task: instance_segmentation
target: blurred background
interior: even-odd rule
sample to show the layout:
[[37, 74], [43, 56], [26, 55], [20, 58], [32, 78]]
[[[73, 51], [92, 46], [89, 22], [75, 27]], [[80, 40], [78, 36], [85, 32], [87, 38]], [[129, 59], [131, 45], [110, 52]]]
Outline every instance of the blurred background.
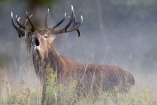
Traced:
[[[78, 38], [76, 32], [67, 33], [67, 34], [58, 35], [54, 43], [56, 49], [60, 54], [71, 58], [77, 61], [85, 63], [105, 64], [116, 65], [131, 72], [135, 77], [136, 83], [141, 85], [152, 86], [154, 87], [157, 83], [157, 28], [157, 0], [1, 0], [0, 3], [0, 67], [0, 75], [1, 83], [5, 80], [9, 80], [15, 87], [21, 80], [25, 80], [27, 87], [34, 87], [36, 82], [34, 78], [36, 78], [32, 64], [31, 57], [27, 52], [24, 38], [19, 39], [17, 33], [11, 24], [11, 19], [10, 14], [11, 10], [16, 16], [16, 14], [21, 17], [20, 22], [24, 22], [26, 18], [25, 13], [27, 10], [29, 14], [33, 14], [32, 20], [38, 27], [43, 28], [44, 24], [44, 19], [48, 8], [50, 9], [49, 26], [53, 26], [63, 18], [65, 11], [69, 16], [71, 12], [70, 6], [73, 5], [75, 10], [75, 14], [78, 22], [82, 14], [84, 21], [80, 28], [81, 32], [81, 37]], [[68, 21], [66, 21], [59, 27], [64, 27]]]

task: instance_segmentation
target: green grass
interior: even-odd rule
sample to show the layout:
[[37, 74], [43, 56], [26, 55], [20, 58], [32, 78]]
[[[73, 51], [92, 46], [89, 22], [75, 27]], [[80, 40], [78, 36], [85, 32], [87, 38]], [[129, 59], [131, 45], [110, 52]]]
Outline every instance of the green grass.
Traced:
[[[55, 76], [51, 74], [47, 81], [47, 85], [46, 92], [47, 96], [46, 97], [46, 104], [49, 105], [57, 105], [59, 100], [60, 105], [73, 105], [75, 102], [75, 105], [113, 105], [113, 102], [111, 96], [106, 94], [107, 93], [103, 92], [96, 97], [92, 94], [92, 92], [85, 96], [80, 96], [79, 99], [76, 93], [76, 86], [77, 82], [75, 81], [69, 86], [65, 86], [62, 84], [58, 84], [55, 82], [54, 81]], [[32, 90], [28, 88], [25, 88], [25, 83], [23, 80], [19, 83], [19, 87], [18, 91], [11, 91], [12, 85], [9, 81], [5, 81], [2, 85], [3, 89], [1, 87], [0, 101], [0, 105], [42, 105], [40, 104], [41, 100], [41, 91], [40, 87], [39, 89]], [[149, 88], [144, 88], [140, 86], [136, 85], [137, 86], [134, 86], [128, 94], [123, 94], [119, 93], [117, 96], [118, 98], [119, 105], [157, 105], [157, 96], [156, 98], [154, 94], [153, 96], [153, 91]]]
[[[70, 85], [66, 86], [62, 84], [59, 84], [55, 82], [56, 75], [51, 73], [51, 69], [48, 69], [48, 73], [46, 89], [46, 105], [94, 105], [114, 105], [113, 101], [112, 100], [112, 96], [107, 94], [106, 92], [101, 92], [103, 91], [99, 90], [100, 94], [98, 96], [94, 95], [93, 91], [91, 89], [89, 92], [86, 96], [83, 96], [83, 94], [78, 96], [77, 93], [77, 82], [75, 79]], [[5, 75], [1, 72], [6, 70], [4, 69], [5, 70], [1, 70], [0, 75], [1, 79], [0, 86], [0, 105], [41, 105], [41, 88], [39, 85], [36, 89], [28, 88], [29, 87], [27, 83], [25, 83], [29, 81], [26, 81], [22, 80], [17, 84], [19, 88], [15, 89], [14, 84], [15, 80], [3, 79], [1, 78]], [[152, 88], [145, 86], [138, 85], [138, 83], [136, 83], [136, 85], [131, 89], [129, 93], [125, 94], [118, 93], [117, 96], [118, 101], [119, 105], [157, 105], [157, 98], [156, 89], [157, 87], [155, 87], [154, 83], [150, 83], [153, 84], [153, 88]]]

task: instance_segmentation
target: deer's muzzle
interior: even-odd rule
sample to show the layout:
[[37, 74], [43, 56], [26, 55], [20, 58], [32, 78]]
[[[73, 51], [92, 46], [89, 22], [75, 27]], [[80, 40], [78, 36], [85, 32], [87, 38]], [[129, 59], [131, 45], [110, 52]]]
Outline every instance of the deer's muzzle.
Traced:
[[40, 43], [37, 37], [35, 37], [34, 42], [35, 46], [39, 46], [40, 44]]
[[32, 37], [33, 47], [34, 45], [34, 50], [40, 50], [40, 43], [38, 35], [33, 35]]

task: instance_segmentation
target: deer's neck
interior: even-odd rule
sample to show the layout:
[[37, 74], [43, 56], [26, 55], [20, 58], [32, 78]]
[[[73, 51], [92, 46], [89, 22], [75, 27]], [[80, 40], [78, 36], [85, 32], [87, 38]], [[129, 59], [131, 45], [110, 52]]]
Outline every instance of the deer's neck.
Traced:
[[45, 51], [33, 51], [33, 61], [36, 73], [39, 74], [43, 72], [48, 69], [53, 69], [53, 71], [56, 71], [56, 69], [58, 73], [59, 72], [63, 69], [64, 65], [64, 62], [62, 58], [56, 51], [52, 45], [50, 46], [48, 46]]
[[45, 52], [44, 56], [43, 61], [45, 64], [44, 63], [44, 68], [49, 68], [49, 67], [53, 69], [53, 71], [57, 71], [55, 70], [60, 71], [63, 69], [64, 63], [63, 59], [61, 57], [57, 52], [53, 46], [51, 46], [53, 45], [49, 46], [47, 51]]

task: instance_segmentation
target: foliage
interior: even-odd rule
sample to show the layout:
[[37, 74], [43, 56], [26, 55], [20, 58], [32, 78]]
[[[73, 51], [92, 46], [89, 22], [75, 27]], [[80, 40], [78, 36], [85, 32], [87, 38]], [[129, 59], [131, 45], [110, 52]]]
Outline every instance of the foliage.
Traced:
[[55, 72], [53, 74], [52, 71], [53, 71], [52, 68], [51, 69], [48, 65], [47, 73], [46, 88], [46, 105], [51, 105], [52, 103], [57, 105], [59, 104], [63, 105], [62, 104], [66, 103], [67, 105], [71, 105], [75, 102], [76, 98], [76, 92], [77, 92], [76, 90], [77, 82], [74, 80], [72, 84], [68, 86], [67, 86], [63, 84], [58, 84], [56, 81], [56, 76], [57, 76]]
[[47, 76], [46, 85], [46, 105], [48, 104], [49, 105], [53, 103], [55, 103], [56, 105], [57, 101], [57, 95], [58, 91], [57, 90], [58, 86], [55, 80], [56, 78], [56, 74], [53, 74], [52, 71], [54, 71], [50, 68], [49, 67], [46, 71]]
[[[92, 92], [89, 93], [89, 95], [85, 96], [81, 95], [80, 97], [76, 95], [76, 87], [77, 82], [74, 80], [72, 84], [67, 86], [63, 84], [57, 84], [55, 81], [56, 75], [52, 74], [50, 74], [47, 79], [46, 95], [47, 95], [46, 99], [48, 105], [52, 103], [56, 105], [60, 104], [61, 105], [105, 105], [113, 105], [112, 96], [108, 95], [107, 93], [103, 92], [96, 98], [95, 99], [94, 94], [91, 94]], [[8, 81], [6, 81], [3, 85], [6, 91], [6, 93], [4, 96], [4, 90], [0, 96], [0, 104], [3, 105], [37, 105], [35, 104], [40, 105], [41, 99], [41, 90], [39, 89], [35, 90], [31, 90], [28, 88], [26, 88], [24, 87], [25, 83], [23, 80], [19, 83], [19, 90], [14, 92], [12, 91], [11, 90], [12, 86], [10, 82]], [[119, 93], [117, 96], [118, 100], [118, 103], [121, 105], [157, 105], [157, 102], [156, 97], [153, 96], [153, 91], [149, 88], [142, 88], [141, 86], [137, 86], [137, 85], [127, 94], [123, 94]]]
[[0, 99], [1, 97], [0, 101], [1, 100], [0, 104], [3, 105], [33, 105], [37, 104], [39, 105], [41, 99], [40, 98], [40, 91], [38, 90], [31, 90], [28, 88], [24, 88], [25, 82], [23, 80], [19, 83], [20, 85], [19, 90], [14, 92], [11, 92], [11, 85], [10, 81], [7, 81], [2, 85], [6, 86], [3, 88], [5, 88], [2, 93], [3, 93], [5, 89], [5, 93], [6, 91], [5, 95], [1, 96]]
[[[93, 92], [94, 91], [89, 89], [89, 90], [88, 94], [84, 96], [82, 92], [80, 95], [77, 95], [77, 82], [76, 80], [72, 80], [72, 83], [67, 85], [63, 84], [60, 84], [56, 82], [56, 73], [48, 66], [46, 73], [47, 73], [46, 92], [46, 99], [47, 105], [51, 105], [52, 102], [55, 105], [114, 105], [112, 98], [113, 99], [112, 95], [107, 94], [107, 93], [102, 91], [100, 87], [99, 92], [100, 90], [99, 94], [100, 93], [97, 97]], [[22, 81], [18, 83], [19, 87], [17, 91], [13, 91], [13, 86], [11, 82], [7, 80], [6, 82], [4, 79], [4, 81], [0, 83], [0, 105], [41, 105], [41, 89], [40, 87], [34, 90], [34, 89], [27, 88], [24, 80], [20, 80]], [[155, 92], [150, 88], [141, 86], [136, 84], [136, 86], [132, 88], [130, 92], [126, 94], [117, 93], [117, 97], [119, 105], [157, 105], [157, 98]]]

